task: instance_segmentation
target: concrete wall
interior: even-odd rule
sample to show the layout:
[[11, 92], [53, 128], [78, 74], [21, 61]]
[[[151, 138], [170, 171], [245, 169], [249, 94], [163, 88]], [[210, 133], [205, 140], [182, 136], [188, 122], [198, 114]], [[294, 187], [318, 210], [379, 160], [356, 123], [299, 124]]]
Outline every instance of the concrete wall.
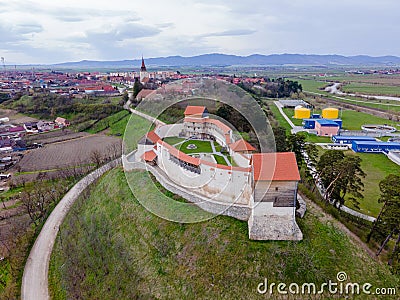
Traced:
[[272, 203], [276, 207], [283, 207], [281, 206], [293, 207], [297, 194], [297, 181], [257, 181], [256, 183], [254, 201], [257, 202], [268, 202]]
[[154, 147], [154, 145], [148, 145], [138, 144], [137, 151], [135, 153], [135, 158], [138, 162], [140, 160], [142, 155], [146, 152], [152, 150]]
[[245, 156], [247, 155], [242, 154], [232, 151], [230, 151], [230, 153], [232, 157], [238, 166], [243, 167], [248, 167], [250, 164], [250, 159]]
[[339, 128], [340, 127], [330, 126], [321, 126], [317, 121], [315, 124], [315, 130], [316, 130], [318, 135], [321, 136], [329, 136], [331, 137], [338, 134]]
[[182, 131], [184, 127], [184, 125], [182, 124], [170, 124], [172, 125], [168, 125], [160, 126], [155, 129], [155, 133], [161, 138], [170, 137], [177, 137]]
[[192, 172], [181, 167], [170, 159], [170, 155], [167, 149], [158, 143], [158, 165], [166, 174], [171, 180], [183, 187], [201, 194], [212, 199], [214, 201], [226, 203], [232, 203], [249, 204], [252, 194], [252, 190], [250, 182], [250, 172], [237, 171], [221, 169], [202, 164], [200, 174]]

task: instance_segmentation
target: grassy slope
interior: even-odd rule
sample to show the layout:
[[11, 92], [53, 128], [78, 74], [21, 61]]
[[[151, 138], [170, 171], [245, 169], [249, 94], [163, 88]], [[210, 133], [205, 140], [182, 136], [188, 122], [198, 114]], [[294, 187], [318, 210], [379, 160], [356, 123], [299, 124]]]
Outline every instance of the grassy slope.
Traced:
[[180, 299], [266, 299], [256, 293], [257, 285], [266, 278], [271, 282], [312, 282], [321, 283], [330, 279], [335, 280], [337, 272], [344, 271], [349, 275], [352, 282], [370, 282], [375, 287], [398, 286], [398, 279], [391, 275], [385, 267], [371, 259], [342, 232], [333, 226], [331, 221], [316, 211], [308, 211], [305, 219], [298, 222], [304, 234], [304, 240], [300, 242], [260, 242], [248, 240], [247, 223], [228, 217], [220, 216], [205, 222], [194, 224], [178, 224], [161, 219], [146, 211], [133, 197], [127, 185], [121, 169], [115, 169], [102, 177], [90, 196], [76, 203], [63, 224], [52, 255], [49, 275], [53, 299], [69, 299], [77, 295], [84, 299], [132, 299], [139, 296], [143, 298]]
[[147, 132], [151, 130], [155, 126], [152, 126], [151, 122], [135, 114], [131, 114], [131, 115], [127, 123], [126, 128], [124, 135], [124, 154], [127, 154], [137, 148], [137, 144], [141, 137], [143, 137]]

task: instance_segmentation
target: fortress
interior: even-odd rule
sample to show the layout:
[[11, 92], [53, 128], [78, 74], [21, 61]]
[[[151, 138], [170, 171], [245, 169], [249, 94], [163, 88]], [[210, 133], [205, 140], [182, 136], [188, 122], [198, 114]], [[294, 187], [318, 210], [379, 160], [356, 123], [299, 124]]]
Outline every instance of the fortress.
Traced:
[[184, 113], [185, 117], [183, 123], [170, 125], [162, 125], [147, 133], [139, 142], [135, 157], [135, 161], [141, 161], [159, 170], [183, 190], [209, 199], [209, 205], [198, 206], [213, 212], [213, 207], [224, 207], [222, 214], [233, 216], [242, 220], [248, 220], [249, 238], [257, 240], [302, 240], [302, 234], [295, 220], [295, 216], [297, 193], [297, 185], [300, 178], [294, 153], [290, 152], [280, 153], [256, 153], [256, 149], [243, 139], [234, 137], [232, 128], [221, 121], [210, 117], [205, 106], [187, 106]]

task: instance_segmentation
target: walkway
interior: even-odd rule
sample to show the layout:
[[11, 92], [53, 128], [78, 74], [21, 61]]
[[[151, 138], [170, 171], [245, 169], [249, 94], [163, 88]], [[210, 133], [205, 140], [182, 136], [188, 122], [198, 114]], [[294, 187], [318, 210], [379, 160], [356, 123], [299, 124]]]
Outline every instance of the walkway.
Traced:
[[51, 253], [60, 227], [65, 217], [74, 203], [78, 198], [80, 194], [84, 189], [107, 171], [113, 168], [117, 165], [121, 163], [121, 159], [117, 159], [97, 169], [82, 179], [69, 190], [67, 194], [63, 197], [54, 209], [46, 221], [30, 252], [29, 256], [26, 263], [22, 279], [21, 296], [22, 300], [45, 300], [50, 299], [48, 288], [48, 272]]
[[129, 99], [124, 106], [124, 108], [128, 110], [132, 113], [142, 117], [152, 122], [153, 123], [155, 123], [157, 127], [160, 126], [165, 125], [167, 124], [159, 120], [158, 119], [144, 113], [134, 109], [130, 107], [131, 103], [131, 102]]
[[277, 107], [279, 111], [281, 114], [292, 128], [291, 132], [292, 134], [296, 134], [297, 132], [306, 131], [302, 126], [296, 126], [284, 112], [282, 108], [283, 108], [282, 104], [278, 101], [274, 101], [274, 103]]

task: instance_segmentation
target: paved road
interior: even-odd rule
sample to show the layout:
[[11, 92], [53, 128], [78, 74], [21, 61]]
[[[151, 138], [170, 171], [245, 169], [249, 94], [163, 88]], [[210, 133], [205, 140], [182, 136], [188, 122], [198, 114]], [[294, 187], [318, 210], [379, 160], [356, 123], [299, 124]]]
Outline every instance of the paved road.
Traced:
[[22, 300], [43, 300], [50, 299], [48, 289], [48, 271], [50, 258], [54, 243], [58, 233], [59, 228], [72, 205], [86, 187], [93, 182], [103, 174], [120, 163], [120, 158], [103, 166], [89, 174], [72, 187], [55, 208], [48, 218], [34, 244], [32, 248], [25, 266], [22, 281], [21, 294]]

